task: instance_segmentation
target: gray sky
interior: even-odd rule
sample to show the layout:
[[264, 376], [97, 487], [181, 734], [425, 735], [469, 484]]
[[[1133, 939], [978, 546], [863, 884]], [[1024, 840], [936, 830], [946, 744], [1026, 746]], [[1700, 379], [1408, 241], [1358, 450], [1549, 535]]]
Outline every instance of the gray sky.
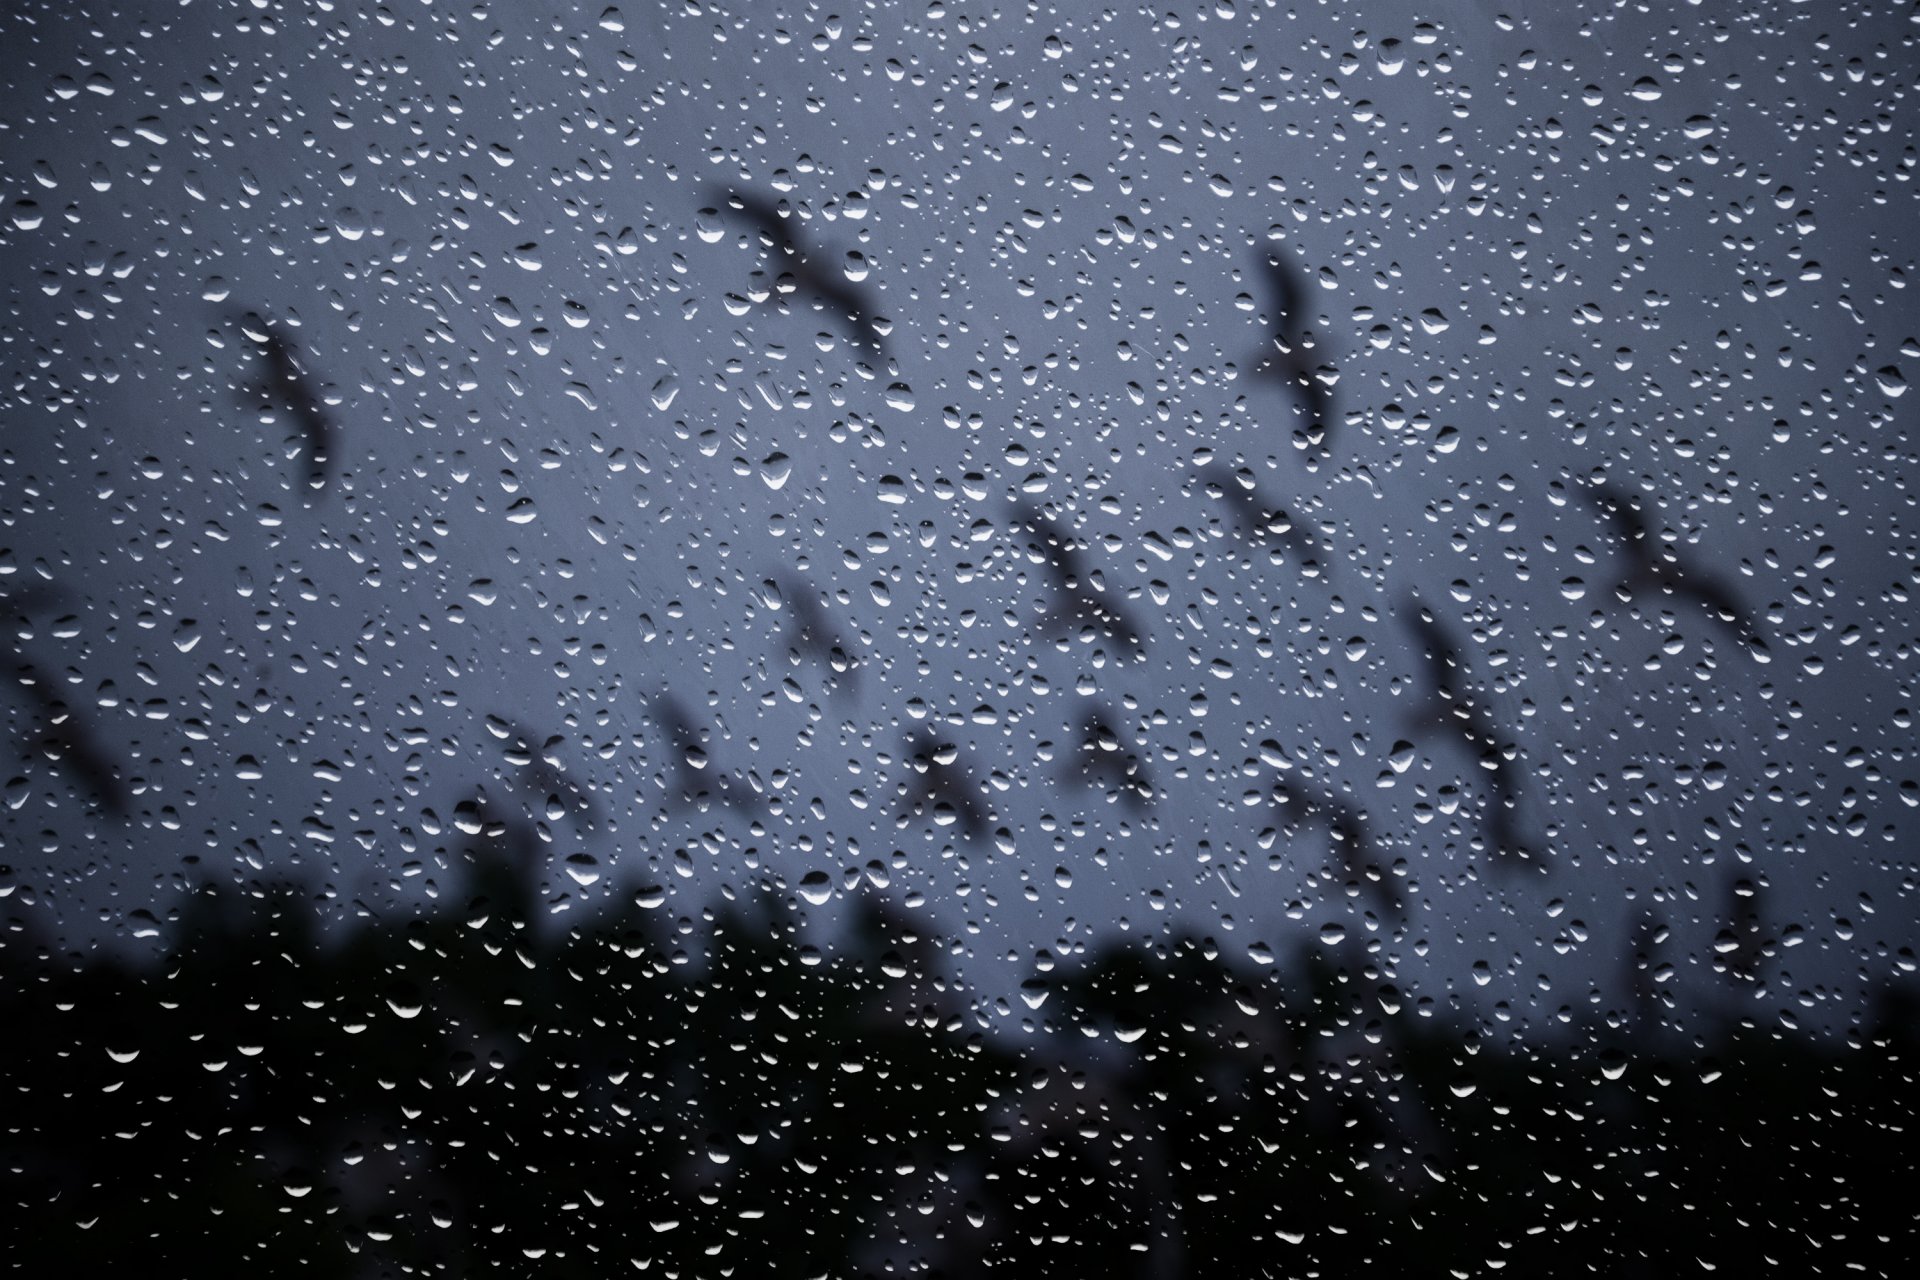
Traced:
[[[17, 910], [69, 938], [123, 937], [180, 905], [179, 884], [299, 877], [386, 916], [464, 897], [460, 871], [437, 862], [463, 798], [545, 821], [543, 884], [574, 913], [658, 884], [676, 916], [759, 885], [864, 869], [961, 948], [955, 967], [989, 997], [1011, 991], [1035, 955], [1189, 927], [1240, 957], [1338, 931], [1372, 941], [1410, 989], [1546, 1026], [1561, 1007], [1624, 1004], [1618, 961], [1642, 912], [1671, 927], [1672, 985], [1696, 1008], [1736, 998], [1708, 964], [1730, 886], [1753, 881], [1782, 950], [1755, 1011], [1841, 1028], [1914, 937], [1911, 443], [1902, 367], [1914, 363], [1912, 137], [1896, 108], [1914, 78], [1911, 26], [1849, 6], [1689, 6], [1681, 19], [1598, 6], [1451, 6], [1424, 17], [1226, 3], [1168, 15], [921, 6], [726, 12], [707, 4], [581, 8], [192, 5], [106, 19], [55, 7], [0, 16], [5, 78], [4, 583], [64, 589], [16, 627], [16, 654], [53, 673], [137, 789], [125, 824], [82, 813], [63, 770], [36, 753], [33, 703], [9, 703], [17, 759], [0, 822]], [[1490, 774], [1432, 721], [1425, 660], [1405, 613], [1417, 594], [1454, 638], [1526, 784], [1515, 820], [1547, 871], [1508, 871], [1481, 846]], [[1686, 598], [1617, 600], [1618, 537], [1584, 498], [1598, 482], [1641, 497], [1649, 526], [1752, 613], [1770, 648], [1763, 666]], [[748, 219], [711, 212], [726, 189], [792, 206], [786, 225], [889, 322], [884, 365], [801, 286], [781, 309]], [[245, 393], [262, 364], [230, 319], [251, 310], [275, 318], [327, 390], [340, 437], [330, 486], [311, 497], [296, 424]], [[1145, 661], [1123, 662], [1114, 642], [1053, 644], [1050, 578], [1011, 523], [1021, 505], [1044, 511], [1144, 636]], [[1287, 386], [1257, 375], [1279, 307], [1259, 262], [1273, 253], [1298, 269], [1291, 333], [1334, 385], [1328, 459], [1310, 469]], [[1004, 839], [894, 821], [919, 737], [956, 744]], [[1408, 913], [1347, 893], [1326, 833], [1268, 802], [1279, 779], [1360, 812]], [[1327, 548], [1317, 577], [1230, 536], [1238, 509], [1204, 484], [1242, 467]], [[668, 802], [677, 766], [648, 706], [669, 689], [710, 738], [708, 771], [763, 808], [687, 813]], [[1157, 800], [1135, 809], [1061, 775], [1097, 713], [1148, 769]], [[838, 693], [819, 662], [792, 663], [770, 580], [814, 598], [861, 667]], [[592, 809], [554, 809], [506, 756], [516, 725], [544, 741]]]

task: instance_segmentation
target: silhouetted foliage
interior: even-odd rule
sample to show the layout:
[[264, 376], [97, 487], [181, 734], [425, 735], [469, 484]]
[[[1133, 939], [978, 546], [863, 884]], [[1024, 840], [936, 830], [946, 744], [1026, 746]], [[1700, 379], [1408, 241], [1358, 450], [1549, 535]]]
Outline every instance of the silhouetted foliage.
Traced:
[[126, 1266], [147, 1274], [607, 1274], [634, 1269], [684, 1276], [1031, 1272], [1075, 1276], [1386, 1274], [1675, 1274], [1709, 1265], [1893, 1275], [1915, 1244], [1910, 1206], [1913, 1023], [1904, 991], [1842, 1047], [1735, 1019], [1702, 1038], [1599, 1022], [1538, 1045], [1455, 1024], [1410, 1001], [1351, 943], [1246, 970], [1193, 937], [1125, 947], [1027, 984], [1049, 1022], [1020, 1044], [979, 1034], [913, 920], [871, 902], [837, 941], [806, 940], [786, 909], [671, 919], [637, 904], [564, 933], [536, 917], [532, 885], [497, 855], [479, 862], [469, 905], [326, 940], [315, 905], [287, 887], [200, 893], [179, 920], [172, 954], [153, 970], [53, 950], [17, 921], [1, 958], [0, 1004], [10, 1026], [35, 1028], [7, 1058], [7, 1262], [27, 1274]]
[[8, 1061], [8, 1261], [27, 1272], [133, 1264], [145, 1274], [217, 1274], [239, 1265], [264, 1274], [602, 1274], [646, 1265], [670, 1274], [824, 1274], [868, 1253], [896, 1250], [904, 1198], [939, 1211], [952, 1161], [983, 1139], [981, 1113], [1011, 1064], [982, 1039], [962, 1036], [909, 923], [874, 912], [833, 955], [802, 951], [791, 919], [740, 912], [672, 923], [638, 907], [565, 934], [543, 932], [527, 885], [496, 861], [478, 875], [480, 894], [465, 910], [367, 928], [335, 946], [318, 936], [315, 912], [290, 888], [201, 894], [180, 924], [175, 951], [153, 972], [58, 954], [18, 932], [4, 952], [3, 1008], [12, 1025], [37, 1029]]

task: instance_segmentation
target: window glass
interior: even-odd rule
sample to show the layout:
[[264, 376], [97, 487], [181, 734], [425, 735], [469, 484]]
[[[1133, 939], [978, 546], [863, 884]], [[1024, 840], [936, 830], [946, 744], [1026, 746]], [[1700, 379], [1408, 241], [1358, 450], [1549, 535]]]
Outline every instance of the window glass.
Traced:
[[1, 596], [7, 659], [0, 884], [5, 1259], [21, 1273], [120, 1263], [158, 1274], [1181, 1275], [1688, 1273], [1745, 1266], [1887, 1275], [1913, 1253], [1915, 818], [1914, 302], [1914, 22], [1863, 4], [1341, 6], [1221, 0], [1183, 7], [964, 3], [584, 5], [255, 0], [118, 9], [16, 3], [0, 12]]

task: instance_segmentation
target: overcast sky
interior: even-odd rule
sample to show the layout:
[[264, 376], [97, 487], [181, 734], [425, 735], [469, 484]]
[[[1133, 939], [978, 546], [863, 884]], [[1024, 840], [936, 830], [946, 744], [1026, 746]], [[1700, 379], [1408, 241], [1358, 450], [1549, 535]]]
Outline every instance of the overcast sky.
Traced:
[[[826, 921], [852, 893], [878, 893], [924, 916], [985, 996], [1010, 995], [1036, 956], [1191, 928], [1238, 960], [1344, 934], [1421, 994], [1547, 1026], [1558, 1009], [1624, 1004], [1620, 964], [1641, 915], [1670, 927], [1671, 986], [1697, 1008], [1752, 997], [1708, 971], [1732, 886], [1749, 881], [1780, 950], [1755, 1009], [1814, 1028], [1843, 1028], [1913, 939], [1913, 443], [1903, 391], [1915, 348], [1911, 25], [1830, 5], [1689, 6], [1679, 19], [1599, 5], [1447, 6], [1417, 17], [1242, 3], [1104, 13], [932, 5], [728, 11], [693, 1], [533, 15], [532, 6], [190, 4], [105, 19], [57, 6], [0, 15], [6, 324], [0, 560], [17, 658], [52, 674], [132, 789], [127, 821], [85, 809], [30, 697], [8, 703], [14, 764], [0, 826], [15, 912], [70, 940], [125, 938], [181, 906], [181, 886], [293, 879], [336, 891], [329, 914], [401, 916], [464, 897], [456, 805], [542, 824], [540, 881], [561, 926], [658, 885], [675, 917], [768, 885]], [[1509, 823], [1540, 869], [1512, 867], [1485, 846], [1495, 776], [1435, 716], [1414, 597], [1460, 647], [1459, 686], [1499, 727], [1521, 790]], [[1687, 578], [1728, 592], [1767, 642], [1764, 664], [1689, 596], [1615, 592], [1630, 563], [1594, 495], [1633, 495]], [[262, 350], [234, 318], [271, 319], [328, 398], [335, 456], [316, 493], [297, 416], [261, 405]], [[980, 832], [899, 817], [911, 754], [949, 743], [986, 819]], [[1272, 802], [1278, 784], [1364, 815], [1383, 882], [1350, 894], [1328, 831]], [[1248, 540], [1217, 481], [1242, 469], [1320, 548]], [[677, 806], [681, 768], [657, 713], [669, 691], [706, 742], [708, 786], [742, 803]], [[1331, 397], [1324, 456], [1295, 442], [1305, 398], [1269, 369], [1276, 329]], [[1110, 612], [1080, 625], [1021, 519], [1064, 537]], [[788, 658], [795, 600], [806, 597], [857, 667]], [[779, 204], [808, 261], [775, 261], [726, 192]], [[1135, 806], [1077, 777], [1078, 762], [1134, 755], [1155, 795]], [[821, 279], [856, 290], [884, 337], [815, 306]], [[551, 748], [564, 783], [508, 759], [521, 734]], [[1290, 314], [1263, 264], [1273, 255], [1295, 276]], [[1139, 629], [1144, 659], [1130, 661], [1115, 614]], [[1098, 717], [1121, 750], [1082, 749]]]

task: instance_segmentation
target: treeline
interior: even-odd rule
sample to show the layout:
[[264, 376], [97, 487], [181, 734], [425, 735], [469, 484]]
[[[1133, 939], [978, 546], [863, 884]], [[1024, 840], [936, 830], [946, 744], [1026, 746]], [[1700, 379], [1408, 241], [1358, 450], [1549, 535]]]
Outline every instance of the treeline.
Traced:
[[55, 950], [16, 918], [0, 951], [0, 1011], [14, 1034], [4, 1060], [4, 1263], [17, 1274], [255, 1275], [838, 1276], [1272, 1277], [1317, 1274], [1667, 1276], [1733, 1268], [1792, 1274], [1902, 1275], [1915, 1254], [1914, 1020], [1899, 990], [1842, 1042], [1731, 1019], [1708, 1035], [1663, 1034], [1624, 1016], [1540, 1045], [1449, 1021], [1384, 981], [1362, 953], [1312, 946], [1260, 969], [1237, 967], [1201, 938], [1134, 946], [1034, 976], [1021, 1029], [988, 1035], [910, 918], [871, 904], [843, 937], [810, 943], [788, 911], [733, 908], [692, 920], [638, 906], [563, 934], [534, 919], [530, 888], [496, 866], [469, 905], [328, 939], [313, 904], [292, 888], [201, 893], [178, 923], [171, 956], [152, 970]]

